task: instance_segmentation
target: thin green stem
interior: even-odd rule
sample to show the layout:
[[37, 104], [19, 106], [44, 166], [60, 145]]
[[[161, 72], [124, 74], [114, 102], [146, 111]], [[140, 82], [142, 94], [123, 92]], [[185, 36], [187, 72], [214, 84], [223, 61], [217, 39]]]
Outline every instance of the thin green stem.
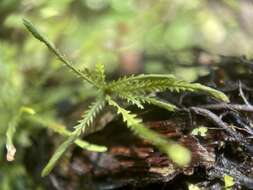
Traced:
[[25, 19], [23, 19], [23, 22], [27, 29], [31, 32], [34, 37], [45, 44], [58, 58], [61, 61], [70, 69], [79, 76], [88, 82], [96, 87], [98, 86], [84, 74], [79, 70], [74, 67], [71, 62], [66, 59], [64, 55], [60, 53], [60, 52], [48, 39], [39, 32], [31, 22]]

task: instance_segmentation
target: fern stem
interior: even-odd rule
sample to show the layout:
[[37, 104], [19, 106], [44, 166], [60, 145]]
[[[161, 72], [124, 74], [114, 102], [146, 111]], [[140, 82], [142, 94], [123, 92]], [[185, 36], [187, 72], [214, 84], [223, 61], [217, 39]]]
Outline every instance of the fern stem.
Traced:
[[64, 55], [60, 53], [60, 52], [48, 39], [39, 32], [31, 22], [26, 19], [23, 19], [23, 22], [26, 27], [31, 33], [34, 37], [45, 44], [58, 58], [61, 61], [71, 70], [79, 76], [88, 82], [96, 87], [97, 87], [96, 83], [95, 83], [86, 76], [79, 70], [74, 67], [71, 62], [66, 59]]
[[7, 156], [6, 154], [7, 161], [12, 161], [14, 160], [15, 152], [16, 154], [16, 149], [13, 142], [13, 138], [16, 132], [16, 130], [18, 126], [18, 124], [23, 114], [23, 113], [27, 113], [31, 115], [35, 114], [35, 111], [31, 108], [22, 106], [19, 110], [18, 112], [9, 123], [8, 126], [6, 133], [6, 142]]

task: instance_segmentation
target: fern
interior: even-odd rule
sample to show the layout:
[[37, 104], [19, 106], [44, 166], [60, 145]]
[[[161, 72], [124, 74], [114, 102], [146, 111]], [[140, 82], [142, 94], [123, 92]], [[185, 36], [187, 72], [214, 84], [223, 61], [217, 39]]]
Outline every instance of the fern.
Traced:
[[139, 108], [143, 109], [145, 104], [151, 104], [160, 107], [169, 111], [174, 111], [177, 109], [174, 105], [150, 96], [151, 93], [158, 92], [162, 92], [167, 90], [179, 92], [181, 91], [204, 92], [220, 100], [228, 102], [229, 100], [225, 94], [216, 90], [194, 82], [193, 84], [178, 80], [172, 75], [148, 74], [126, 76], [118, 80], [107, 83], [103, 64], [97, 64], [94, 71], [87, 69], [81, 71], [77, 69], [68, 61], [65, 58], [54, 46], [51, 42], [38, 32], [38, 30], [28, 21], [24, 19], [24, 24], [28, 30], [32, 33], [34, 37], [43, 42], [65, 65], [80, 77], [88, 82], [98, 89], [99, 93], [97, 101], [92, 104], [82, 117], [82, 118], [74, 128], [73, 132], [68, 134], [69, 138], [60, 145], [42, 172], [42, 176], [47, 175], [52, 170], [54, 166], [70, 145], [77, 141], [77, 140], [81, 135], [94, 132], [96, 128], [92, 125], [97, 115], [107, 104], [117, 109], [117, 113], [121, 115], [128, 128], [135, 134], [151, 143], [167, 155], [176, 163], [179, 165], [186, 165], [190, 160], [190, 153], [187, 149], [159, 134], [145, 127], [141, 120], [134, 114], [120, 106], [113, 98], [119, 98], [126, 101], [130, 104], [136, 105]]

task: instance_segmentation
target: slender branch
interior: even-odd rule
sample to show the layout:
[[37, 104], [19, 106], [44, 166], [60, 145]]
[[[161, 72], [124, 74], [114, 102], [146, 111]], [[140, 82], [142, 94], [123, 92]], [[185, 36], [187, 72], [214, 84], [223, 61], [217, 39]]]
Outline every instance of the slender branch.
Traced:
[[221, 109], [229, 110], [227, 109], [231, 110], [234, 110], [248, 112], [253, 112], [253, 106], [244, 105], [240, 104], [231, 104], [222, 103], [218, 104], [213, 104], [203, 105], [199, 106], [199, 107], [212, 110], [223, 110]]
[[246, 98], [242, 89], [242, 84], [240, 80], [239, 83], [239, 93], [243, 100], [247, 106], [252, 107], [252, 105], [250, 104]]

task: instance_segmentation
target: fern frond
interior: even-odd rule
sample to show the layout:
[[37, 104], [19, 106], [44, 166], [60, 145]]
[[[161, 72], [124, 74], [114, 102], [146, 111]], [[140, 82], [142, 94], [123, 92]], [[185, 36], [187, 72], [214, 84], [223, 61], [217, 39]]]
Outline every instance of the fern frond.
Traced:
[[79, 120], [77, 125], [73, 127], [76, 129], [74, 130], [80, 130], [84, 135], [90, 133], [92, 133], [95, 129], [92, 125], [93, 122], [98, 113], [104, 108], [105, 104], [105, 99], [101, 97], [102, 98], [99, 98], [89, 106], [88, 110], [84, 113], [81, 120]]
[[139, 94], [143, 94], [153, 92], [162, 92], [167, 90], [179, 92], [184, 91], [199, 92], [203, 92], [207, 93], [212, 96], [223, 101], [228, 102], [229, 100], [227, 96], [223, 93], [219, 91], [203, 85], [196, 83], [189, 83], [184, 81], [178, 80], [176, 80], [174, 76], [170, 75], [139, 75], [137, 76], [131, 76], [128, 78], [125, 77], [109, 84], [108, 87], [112, 92], [122, 92]]
[[[229, 102], [229, 98], [223, 93], [222, 92], [215, 89], [211, 88], [207, 86], [202, 85], [198, 83], [194, 83], [192, 84], [188, 83], [188, 87], [193, 89], [194, 91], [205, 92], [214, 97], [225, 102]], [[184, 85], [187, 86], [187, 84]]]
[[94, 119], [98, 113], [102, 109], [105, 104], [105, 103], [104, 99], [100, 98], [95, 102], [93, 103], [85, 113], [82, 120], [80, 120], [78, 125], [75, 127], [75, 131], [73, 132], [72, 132], [71, 136], [58, 147], [54, 154], [51, 158], [46, 166], [43, 170], [42, 172], [42, 176], [45, 176], [49, 174], [54, 167], [57, 162], [71, 144], [72, 144], [78, 139], [82, 132], [87, 133], [91, 125]]
[[[135, 114], [130, 113], [130, 111], [126, 110], [120, 106], [109, 96], [106, 97], [108, 104], [116, 108], [118, 114], [122, 115], [123, 119], [123, 120], [134, 134], [146, 140], [154, 145], [158, 148], [168, 156], [175, 162], [179, 165], [185, 165], [189, 163], [191, 158], [191, 154], [190, 154], [189, 150], [188, 150], [182, 146], [171, 141], [166, 139], [167, 138], [162, 135], [157, 133], [147, 128], [142, 124], [142, 120], [138, 118], [137, 118]], [[181, 156], [176, 157], [175, 155], [176, 151], [180, 151], [181, 152]]]
[[73, 144], [74, 141], [78, 139], [78, 135], [74, 134], [71, 135], [71, 136], [58, 147], [54, 154], [49, 161], [43, 170], [41, 176], [42, 174], [42, 178], [43, 177], [49, 174], [54, 167], [57, 162], [67, 149], [71, 144]]
[[161, 91], [165, 88], [163, 87], [166, 86], [173, 80], [175, 80], [175, 77], [172, 75], [165, 75], [153, 74], [149, 74], [145, 75], [145, 74], [134, 76], [136, 75], [132, 75], [128, 77], [124, 77], [115, 81], [114, 81], [109, 84], [108, 83], [108, 88], [112, 91], [119, 91], [123, 90], [128, 91], [133, 91], [137, 90], [136, 93], [145, 93], [146, 91], [153, 92], [157, 91]]
[[61, 52], [57, 49], [56, 48], [52, 42], [51, 42], [37, 30], [33, 24], [29, 21], [25, 19], [23, 19], [23, 22], [25, 26], [32, 35], [37, 39], [45, 44], [48, 48], [50, 50], [55, 54], [57, 58], [61, 61], [71, 70], [80, 77], [96, 87], [96, 84], [87, 76], [78, 69], [74, 67], [72, 63], [66, 59], [64, 55], [60, 53]]
[[126, 110], [117, 104], [111, 97], [107, 96], [107, 98], [108, 104], [116, 108], [118, 114], [122, 115], [124, 123], [125, 121], [127, 125], [136, 135], [137, 135], [147, 140], [152, 142], [154, 144], [161, 146], [169, 146], [169, 144], [165, 138], [159, 138], [162, 137], [158, 134], [143, 126], [142, 121], [141, 119], [137, 118], [135, 114], [130, 113], [130, 111]]

